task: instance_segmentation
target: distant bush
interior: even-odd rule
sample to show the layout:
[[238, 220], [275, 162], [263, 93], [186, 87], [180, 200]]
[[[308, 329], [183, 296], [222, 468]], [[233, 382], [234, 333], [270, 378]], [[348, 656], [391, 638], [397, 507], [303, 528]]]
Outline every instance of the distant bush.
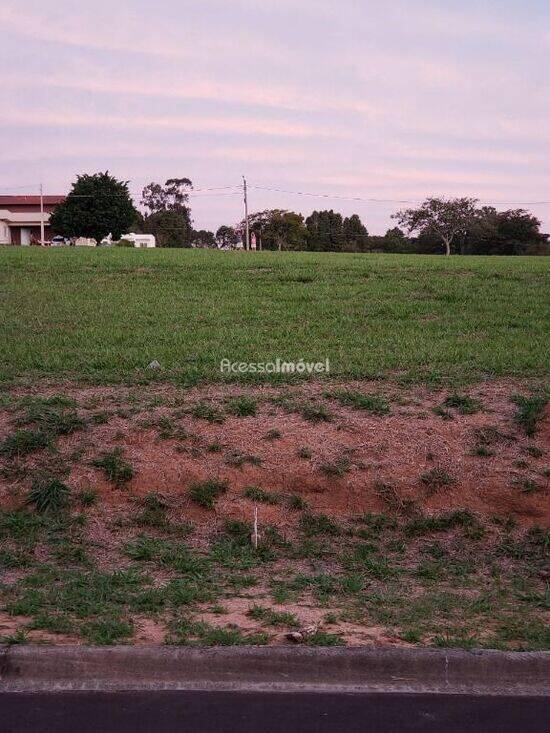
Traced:
[[133, 241], [126, 239], [122, 239], [116, 242], [115, 241], [115, 246], [120, 247], [134, 247], [134, 245]]

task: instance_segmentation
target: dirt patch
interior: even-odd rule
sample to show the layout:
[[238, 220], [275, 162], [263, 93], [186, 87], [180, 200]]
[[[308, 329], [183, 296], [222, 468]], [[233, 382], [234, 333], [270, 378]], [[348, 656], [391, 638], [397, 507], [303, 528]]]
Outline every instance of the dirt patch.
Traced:
[[[47, 431], [48, 446], [17, 453], [5, 449], [0, 459], [0, 507], [3, 513], [22, 509], [24, 526], [19, 515], [0, 526], [0, 555], [6, 610], [0, 616], [0, 636], [11, 641], [22, 627], [28, 640], [77, 644], [84, 619], [95, 619], [99, 613], [85, 591], [89, 582], [107, 595], [101, 624], [88, 629], [100, 643], [131, 640], [135, 644], [186, 643], [239, 643], [263, 633], [270, 644], [290, 643], [287, 634], [295, 628], [319, 630], [314, 643], [382, 644], [445, 643], [450, 628], [459, 640], [460, 614], [454, 610], [453, 583], [461, 581], [461, 601], [485, 613], [479, 638], [489, 638], [498, 625], [489, 601], [504, 576], [509, 587], [498, 639], [507, 648], [544, 648], [544, 632], [522, 627], [519, 603], [527, 603], [536, 629], [544, 602], [541, 587], [548, 579], [540, 567], [544, 528], [550, 527], [549, 488], [550, 412], [547, 408], [530, 438], [517, 422], [513, 394], [530, 392], [529, 385], [503, 381], [480, 384], [457, 396], [443, 390], [407, 389], [376, 382], [255, 388], [228, 386], [185, 389], [162, 385], [134, 388], [51, 386], [5, 393], [0, 411], [0, 445], [9, 446], [16, 430]], [[27, 503], [30, 488], [45, 476], [64, 482], [70, 489], [69, 516], [41, 515]], [[32, 629], [32, 620], [40, 610], [72, 618], [71, 635]], [[203, 481], [221, 487], [209, 508], [191, 495], [191, 488]], [[80, 420], [68, 431], [58, 415], [72, 409]], [[260, 550], [251, 553], [251, 532], [257, 511]], [[50, 584], [66, 593], [59, 602], [47, 595]], [[430, 626], [431, 603], [442, 621]], [[111, 474], [122, 461], [131, 472]], [[250, 608], [266, 606], [267, 620]], [[132, 629], [124, 628], [125, 617], [132, 619]]]

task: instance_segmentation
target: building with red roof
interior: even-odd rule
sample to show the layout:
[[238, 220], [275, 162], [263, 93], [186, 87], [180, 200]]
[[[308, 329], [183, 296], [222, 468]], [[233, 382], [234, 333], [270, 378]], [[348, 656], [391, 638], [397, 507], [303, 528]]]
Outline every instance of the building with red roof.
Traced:
[[[0, 195], [0, 244], [27, 245], [40, 242], [41, 230], [41, 197], [37, 195]], [[47, 242], [54, 235], [49, 224], [50, 215], [57, 205], [66, 200], [64, 195], [44, 195], [43, 199], [44, 219], [44, 237]]]

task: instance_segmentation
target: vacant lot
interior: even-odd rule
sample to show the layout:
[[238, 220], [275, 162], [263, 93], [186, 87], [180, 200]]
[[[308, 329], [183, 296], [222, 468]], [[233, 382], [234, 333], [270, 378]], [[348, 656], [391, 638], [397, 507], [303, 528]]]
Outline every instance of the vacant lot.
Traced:
[[145, 366], [155, 359], [163, 366], [163, 378], [188, 383], [221, 379], [219, 364], [222, 358], [246, 362], [330, 358], [332, 376], [340, 378], [370, 378], [388, 374], [412, 381], [450, 379], [456, 382], [503, 375], [544, 376], [549, 372], [550, 259], [540, 258], [437, 257], [274, 253], [238, 254], [176, 250], [56, 250], [1, 248], [0, 253], [0, 378], [5, 380], [24, 375], [112, 380], [146, 379]]
[[[3, 568], [0, 634], [10, 643], [27, 641], [113, 643], [241, 644], [290, 643], [289, 633], [305, 644], [417, 644], [535, 649], [550, 649], [548, 598], [550, 526], [548, 443], [550, 426], [544, 392], [519, 396], [520, 384], [497, 382], [459, 393], [367, 384], [265, 388], [103, 387], [69, 388], [62, 394], [23, 389], [5, 393], [0, 418], [0, 562]], [[258, 511], [258, 547], [253, 542], [254, 506]]]
[[[0, 250], [0, 339], [0, 637], [5, 642], [229, 644], [407, 644], [549, 650], [550, 438], [548, 374], [549, 260], [533, 258], [467, 258], [214, 253], [181, 251], [52, 251]], [[330, 359], [332, 372], [321, 380], [223, 383], [219, 361], [266, 361]], [[146, 368], [156, 358], [161, 370]]]

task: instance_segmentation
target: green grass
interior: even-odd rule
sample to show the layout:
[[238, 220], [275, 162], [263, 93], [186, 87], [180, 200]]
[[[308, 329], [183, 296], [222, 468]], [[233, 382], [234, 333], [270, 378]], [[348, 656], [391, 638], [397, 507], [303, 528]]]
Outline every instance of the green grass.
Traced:
[[[340, 378], [366, 378], [398, 373], [401, 378], [414, 381], [447, 379], [460, 383], [488, 376], [512, 375], [541, 377], [549, 374], [547, 327], [549, 315], [550, 261], [543, 257], [457, 257], [263, 252], [248, 255], [184, 250], [53, 249], [0, 247], [0, 339], [3, 354], [0, 379], [42, 375], [58, 378], [77, 377], [101, 382], [160, 378], [145, 367], [155, 358], [163, 365], [162, 377], [190, 384], [202, 380], [221, 381], [220, 361], [256, 362], [275, 359], [316, 361], [329, 357], [332, 377]], [[232, 379], [259, 379], [258, 375], [241, 375]], [[273, 375], [261, 377], [275, 381], [282, 378]]]

